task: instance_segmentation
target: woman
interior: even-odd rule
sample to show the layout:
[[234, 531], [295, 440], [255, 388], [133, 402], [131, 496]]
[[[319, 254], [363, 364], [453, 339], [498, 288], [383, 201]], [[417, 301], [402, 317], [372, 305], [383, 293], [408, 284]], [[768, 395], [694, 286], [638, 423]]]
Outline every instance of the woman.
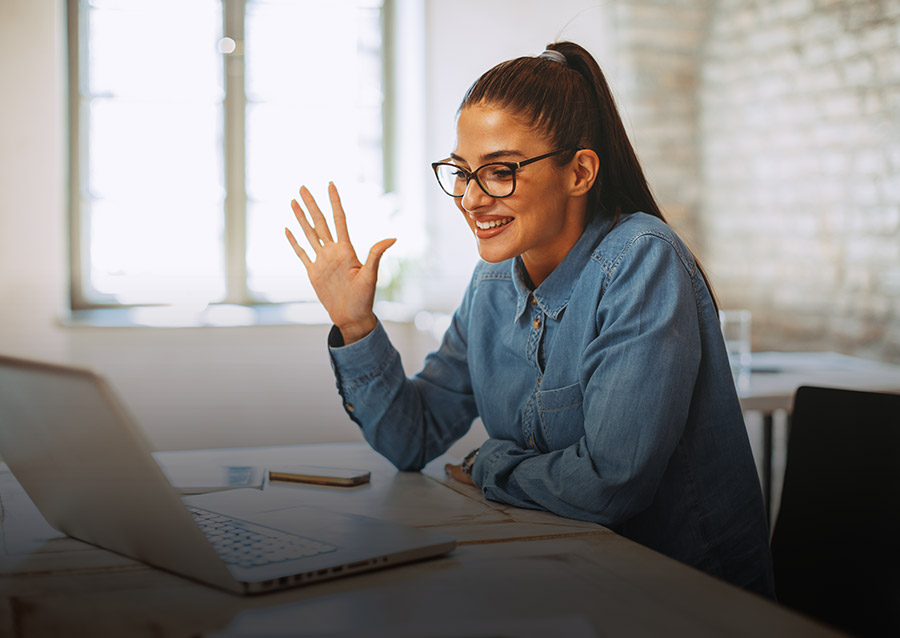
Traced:
[[441, 188], [453, 198], [477, 241], [480, 261], [439, 349], [427, 357], [423, 371], [409, 379], [372, 308], [378, 261], [394, 239], [377, 242], [362, 265], [353, 251], [336, 188], [329, 186], [337, 240], [307, 189], [300, 190], [312, 222], [294, 200], [293, 211], [315, 253], [314, 261], [285, 230], [334, 326], [328, 339], [333, 366], [346, 410], [372, 446], [401, 469], [416, 470], [447, 450], [480, 416], [490, 438], [461, 465], [446, 468], [454, 478], [474, 483], [488, 499], [599, 523], [631, 539], [737, 585], [772, 596], [772, 576], [761, 493], [710, 289], [694, 257], [663, 219], [628, 140], [602, 72], [590, 54], [578, 45], [561, 41], [540, 55], [507, 61], [488, 71], [469, 89], [458, 112], [456, 148], [447, 160], [433, 164]]

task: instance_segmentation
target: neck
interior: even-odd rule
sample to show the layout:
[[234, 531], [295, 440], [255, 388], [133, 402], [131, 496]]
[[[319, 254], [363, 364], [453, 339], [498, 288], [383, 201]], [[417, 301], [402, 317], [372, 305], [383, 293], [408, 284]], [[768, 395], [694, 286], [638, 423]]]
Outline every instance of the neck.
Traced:
[[586, 202], [580, 201], [572, 204], [581, 204], [566, 218], [572, 220], [565, 225], [552, 245], [540, 251], [533, 250], [522, 253], [523, 264], [532, 283], [532, 289], [539, 287], [543, 282], [563, 260], [582, 235], [587, 224]]

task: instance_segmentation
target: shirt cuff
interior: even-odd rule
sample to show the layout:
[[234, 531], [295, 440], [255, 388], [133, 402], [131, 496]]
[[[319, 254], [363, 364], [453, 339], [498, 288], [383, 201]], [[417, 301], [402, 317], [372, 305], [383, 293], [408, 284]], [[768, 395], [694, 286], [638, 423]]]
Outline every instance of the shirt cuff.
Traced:
[[343, 337], [337, 327], [333, 326], [328, 337], [329, 352], [334, 366], [340, 373], [340, 377], [344, 382], [352, 384], [354, 379], [369, 377], [380, 372], [392, 355], [393, 349], [383, 325], [379, 320], [374, 330], [363, 338], [348, 345], [344, 345]]
[[491, 471], [496, 462], [503, 453], [503, 449], [502, 442], [493, 439], [489, 439], [481, 445], [472, 465], [470, 476], [474, 484], [478, 487], [486, 494], [487, 488], [493, 485], [493, 479], [489, 480]]

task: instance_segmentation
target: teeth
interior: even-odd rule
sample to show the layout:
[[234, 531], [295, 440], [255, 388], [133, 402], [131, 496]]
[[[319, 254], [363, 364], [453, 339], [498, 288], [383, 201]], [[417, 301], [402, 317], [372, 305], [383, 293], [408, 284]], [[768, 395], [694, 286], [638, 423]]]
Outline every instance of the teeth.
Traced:
[[477, 221], [475, 223], [477, 227], [482, 230], [486, 230], [504, 225], [512, 221], [512, 217], [507, 217], [509, 218], [504, 218], [485, 222]]

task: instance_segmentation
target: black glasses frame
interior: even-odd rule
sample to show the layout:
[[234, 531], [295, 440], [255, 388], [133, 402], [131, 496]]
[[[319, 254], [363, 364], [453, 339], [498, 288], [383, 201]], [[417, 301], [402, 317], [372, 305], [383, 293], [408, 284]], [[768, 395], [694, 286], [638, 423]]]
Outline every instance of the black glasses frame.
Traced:
[[[516, 171], [525, 166], [550, 157], [566, 152], [584, 150], [582, 146], [572, 146], [560, 149], [518, 162], [491, 162], [478, 167], [473, 171], [469, 171], [451, 162], [435, 162], [431, 164], [440, 187], [446, 194], [456, 199], [463, 197], [470, 181], [474, 179], [483, 192], [490, 197], [497, 199], [507, 198], [514, 194], [516, 187]], [[477, 175], [483, 169], [492, 166], [503, 166], [509, 169], [512, 175], [512, 187], [509, 193], [505, 195], [495, 195], [490, 193]], [[462, 194], [456, 195], [448, 191], [441, 182], [439, 172], [441, 166], [451, 166], [466, 176], [466, 187]]]

